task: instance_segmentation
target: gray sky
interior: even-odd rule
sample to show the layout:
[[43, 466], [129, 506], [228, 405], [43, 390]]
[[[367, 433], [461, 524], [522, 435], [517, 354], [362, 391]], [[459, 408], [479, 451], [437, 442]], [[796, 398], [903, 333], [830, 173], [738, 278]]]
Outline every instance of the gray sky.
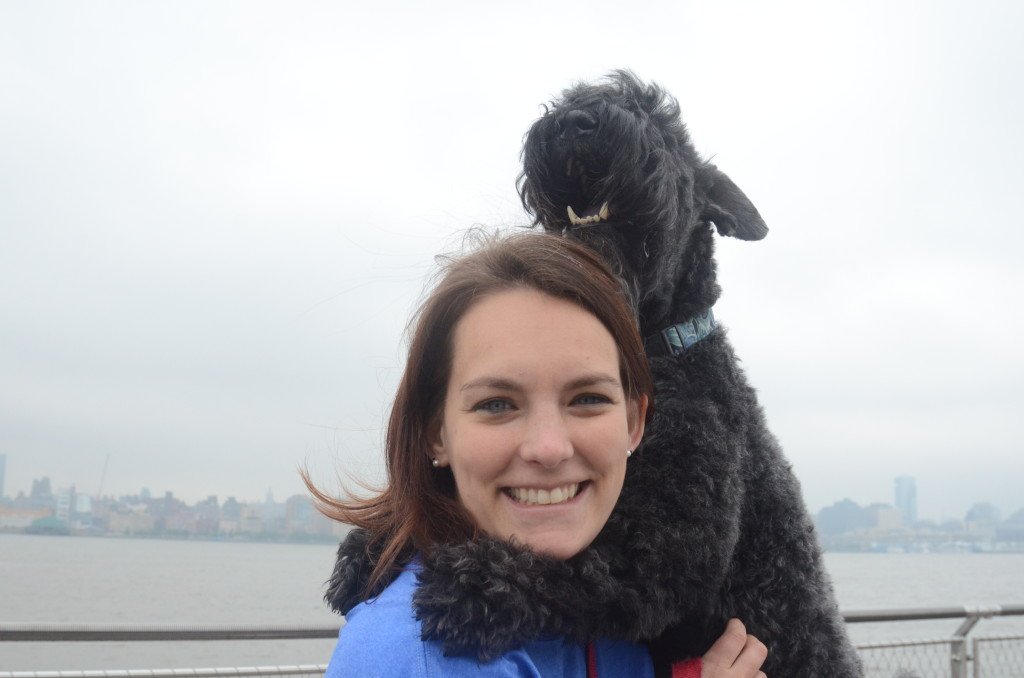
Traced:
[[800, 480], [811, 511], [842, 498], [891, 502], [894, 475], [916, 475], [922, 516], [962, 516], [972, 501], [991, 499], [1007, 514], [1023, 505], [1024, 324], [1020, 187], [1024, 182], [1022, 3], [636, 3], [516, 3], [500, 10], [475, 1], [393, 4], [288, 2], [32, 2], [0, 3], [0, 451], [8, 454], [6, 494], [28, 489], [34, 476], [95, 494], [106, 454], [111, 455], [104, 493], [171, 490], [190, 502], [211, 494], [257, 500], [271, 487], [278, 499], [302, 490], [295, 469], [305, 462], [326, 487], [336, 487], [335, 470], [371, 480], [380, 477], [380, 427], [404, 357], [403, 328], [439, 252], [451, 250], [471, 225], [508, 226], [527, 222], [513, 190], [522, 136], [545, 102], [572, 82], [626, 66], [677, 95], [696, 145], [748, 193], [772, 229], [758, 244], [720, 240], [720, 274], [725, 293], [715, 313], [730, 335]]

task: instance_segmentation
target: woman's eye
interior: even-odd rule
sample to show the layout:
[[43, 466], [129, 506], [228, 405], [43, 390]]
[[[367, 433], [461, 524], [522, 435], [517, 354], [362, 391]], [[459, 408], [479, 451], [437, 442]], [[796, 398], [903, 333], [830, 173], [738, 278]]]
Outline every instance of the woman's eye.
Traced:
[[492, 399], [481, 402], [474, 407], [474, 411], [482, 411], [488, 413], [502, 413], [511, 409], [512, 405], [508, 401], [499, 399]]
[[609, 398], [605, 396], [597, 394], [584, 394], [576, 397], [573, 401], [574, 404], [587, 405], [603, 404], [611, 402]]

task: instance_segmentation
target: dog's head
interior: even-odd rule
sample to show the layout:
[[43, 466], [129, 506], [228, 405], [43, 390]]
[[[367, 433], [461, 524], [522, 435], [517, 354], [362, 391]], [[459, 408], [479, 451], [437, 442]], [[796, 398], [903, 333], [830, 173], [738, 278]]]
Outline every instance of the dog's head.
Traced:
[[614, 253], [642, 303], [655, 297], [673, 305], [686, 261], [685, 254], [696, 231], [714, 226], [720, 234], [753, 241], [765, 237], [768, 229], [751, 202], [727, 176], [698, 155], [681, 120], [677, 101], [655, 84], [645, 84], [629, 71], [615, 71], [599, 83], [575, 85], [550, 104], [527, 133], [522, 153], [523, 169], [517, 184], [524, 206], [546, 230], [568, 233], [608, 253]]

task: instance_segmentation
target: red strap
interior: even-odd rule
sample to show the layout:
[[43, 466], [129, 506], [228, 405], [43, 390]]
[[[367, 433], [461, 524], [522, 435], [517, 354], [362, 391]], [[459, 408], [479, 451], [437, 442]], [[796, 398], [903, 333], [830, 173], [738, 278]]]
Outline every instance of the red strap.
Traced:
[[695, 658], [684, 661], [674, 663], [672, 666], [671, 678], [700, 678], [702, 673], [702, 658]]
[[597, 667], [597, 656], [595, 644], [592, 642], [587, 645], [587, 674], [588, 678], [598, 678]]

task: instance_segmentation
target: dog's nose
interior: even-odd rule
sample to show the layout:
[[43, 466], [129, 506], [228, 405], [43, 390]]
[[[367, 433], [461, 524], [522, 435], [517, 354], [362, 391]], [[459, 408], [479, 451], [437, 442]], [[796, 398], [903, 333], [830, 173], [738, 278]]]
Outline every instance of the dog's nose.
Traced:
[[560, 122], [559, 129], [559, 134], [585, 135], [593, 131], [597, 126], [597, 121], [595, 117], [587, 111], [576, 109], [566, 113]]

